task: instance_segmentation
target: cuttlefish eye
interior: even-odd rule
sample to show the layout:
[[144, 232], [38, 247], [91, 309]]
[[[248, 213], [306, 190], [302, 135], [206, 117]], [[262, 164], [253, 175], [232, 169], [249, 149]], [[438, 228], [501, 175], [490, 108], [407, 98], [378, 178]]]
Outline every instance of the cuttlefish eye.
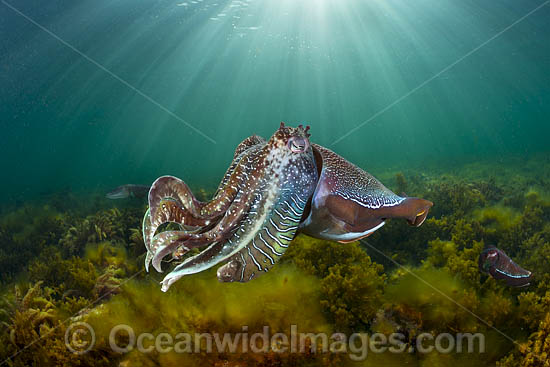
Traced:
[[302, 153], [306, 151], [309, 145], [309, 143], [307, 139], [302, 137], [293, 137], [289, 139], [288, 144], [289, 149], [294, 153]]
[[497, 251], [493, 250], [489, 250], [486, 254], [485, 261], [485, 265], [483, 266], [488, 267], [493, 266], [498, 261], [499, 257], [499, 255]]

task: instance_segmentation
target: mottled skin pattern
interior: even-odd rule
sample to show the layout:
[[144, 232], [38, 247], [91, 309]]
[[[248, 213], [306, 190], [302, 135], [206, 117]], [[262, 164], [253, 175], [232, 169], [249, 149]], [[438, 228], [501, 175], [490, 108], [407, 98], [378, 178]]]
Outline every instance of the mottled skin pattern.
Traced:
[[[146, 213], [143, 223], [143, 237], [148, 251], [145, 264], [147, 271], [159, 241], [153, 243], [152, 239], [158, 227], [164, 223], [171, 222], [179, 224], [187, 229], [199, 229], [207, 227], [218, 220], [223, 213], [222, 209], [227, 209], [227, 203], [235, 199], [235, 195], [229, 198], [228, 193], [232, 193], [232, 187], [236, 187], [236, 182], [240, 179], [235, 176], [235, 169], [249, 148], [257, 146], [253, 149], [258, 149], [258, 144], [265, 143], [265, 139], [255, 136], [251, 136], [242, 142], [237, 148], [232, 162], [220, 184], [213, 199], [206, 203], [198, 201], [184, 182], [174, 176], [162, 176], [153, 183], [149, 192], [149, 209]], [[248, 152], [251, 154], [253, 150]]]
[[[159, 179], [162, 185], [154, 184], [149, 195], [151, 209], [155, 204], [158, 210], [144, 219], [144, 237], [147, 241], [158, 226], [158, 219], [153, 226], [153, 218], [169, 219], [185, 225], [191, 218], [205, 220], [204, 231], [191, 232], [187, 230], [162, 232], [154, 236], [148, 246], [149, 254], [146, 263], [151, 259], [154, 267], [160, 271], [161, 261], [166, 255], [195, 247], [210, 246], [199, 255], [189, 258], [173, 270], [163, 281], [163, 291], [183, 275], [203, 270], [226, 260], [233, 264], [242, 260], [241, 273], [225, 274], [219, 278], [225, 281], [239, 280], [247, 281], [268, 270], [283, 253], [294, 236], [307, 201], [313, 192], [317, 181], [317, 172], [307, 133], [301, 126], [297, 128], [284, 127], [283, 123], [267, 143], [257, 136], [245, 140], [236, 151], [236, 164], [229, 170], [213, 200], [204, 205], [194, 199], [184, 185], [174, 186], [175, 180]], [[164, 195], [172, 195], [168, 200], [176, 203], [181, 210], [165, 216], [158, 213], [169, 213], [161, 206], [168, 201]], [[217, 217], [221, 218], [207, 230], [208, 221]], [[256, 266], [257, 272], [249, 270], [250, 264]], [[276, 219], [276, 211], [280, 214]], [[167, 182], [170, 188], [165, 188]], [[281, 214], [287, 212], [293, 215]]]
[[219, 186], [213, 199], [208, 202], [199, 202], [185, 183], [181, 180], [172, 176], [162, 176], [155, 181], [150, 189], [148, 197], [152, 222], [157, 218], [157, 211], [160, 207], [160, 201], [166, 198], [170, 198], [174, 200], [191, 216], [198, 219], [212, 219], [221, 215], [229, 206], [234, 199], [237, 193], [237, 187], [244, 177], [240, 173], [235, 171], [244, 155], [250, 148], [266, 142], [263, 138], [255, 136], [251, 136], [239, 144], [235, 152], [234, 158], [223, 179]]
[[[237, 147], [233, 160], [212, 200], [205, 202], [198, 201], [183, 181], [171, 176], [163, 176], [156, 180], [149, 193], [149, 208], [143, 221], [143, 236], [148, 251], [145, 263], [147, 270], [150, 262], [159, 272], [164, 258], [169, 255], [178, 260], [191, 248], [206, 247], [202, 252], [187, 258], [165, 277], [161, 287], [165, 291], [182, 276], [199, 272], [221, 263], [226, 263], [217, 270], [218, 280], [228, 282], [235, 281], [246, 282], [269, 270], [284, 253], [298, 231], [320, 238], [343, 242], [354, 241], [372, 234], [390, 218], [404, 218], [413, 226], [421, 225], [433, 203], [422, 199], [403, 197], [394, 194], [371, 175], [324, 147], [310, 144], [307, 129], [286, 127], [284, 123], [267, 142], [262, 137], [250, 136]], [[180, 224], [180, 230], [156, 233], [159, 226], [167, 221]]]
[[393, 218], [405, 218], [411, 225], [418, 226], [422, 224], [427, 215], [432, 203], [426, 200], [415, 198], [407, 198], [396, 195], [370, 174], [328, 149], [313, 143], [313, 150], [317, 165], [321, 169], [319, 181], [311, 201], [311, 208], [307, 217], [301, 225], [300, 230], [308, 235], [323, 239], [327, 239], [344, 243], [354, 241], [370, 235], [384, 224], [386, 219]]

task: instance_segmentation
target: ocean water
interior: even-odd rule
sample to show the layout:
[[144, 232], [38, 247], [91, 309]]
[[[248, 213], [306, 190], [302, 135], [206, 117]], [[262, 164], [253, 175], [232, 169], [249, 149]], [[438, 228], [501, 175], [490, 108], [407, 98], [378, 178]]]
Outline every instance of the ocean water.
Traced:
[[172, 174], [198, 184], [215, 186], [230, 161], [234, 147], [250, 134], [270, 136], [282, 120], [292, 125], [311, 124], [312, 141], [333, 149], [361, 167], [375, 171], [387, 166], [422, 167], [427, 164], [452, 165], [481, 158], [502, 159], [513, 156], [525, 158], [536, 152], [548, 153], [550, 132], [550, 7], [534, 0], [470, 1], [330, 0], [164, 1], [66, 1], [4, 1], [0, 7], [0, 95], [2, 199], [24, 198], [65, 187], [74, 190], [103, 190], [125, 183], [150, 183], [161, 174]]

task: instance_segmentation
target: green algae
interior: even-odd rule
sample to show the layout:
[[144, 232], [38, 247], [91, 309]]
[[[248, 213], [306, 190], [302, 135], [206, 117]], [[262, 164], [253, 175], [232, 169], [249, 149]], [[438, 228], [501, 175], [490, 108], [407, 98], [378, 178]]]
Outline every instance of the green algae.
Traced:
[[[140, 202], [118, 208], [99, 207], [95, 201], [88, 211], [71, 211], [61, 205], [27, 204], [0, 217], [0, 259], [3, 289], [0, 305], [0, 318], [3, 328], [0, 338], [0, 356], [7, 359], [37, 338], [43, 339], [12, 358], [9, 363], [15, 366], [33, 365], [230, 366], [256, 365], [261, 366], [365, 366], [384, 365], [437, 366], [441, 365], [466, 366], [494, 365], [507, 366], [543, 366], [535, 356], [547, 353], [550, 282], [550, 202], [539, 181], [511, 176], [466, 180], [466, 176], [417, 174], [400, 172], [392, 175], [397, 188], [434, 201], [435, 205], [429, 217], [420, 228], [411, 228], [402, 221], [393, 220], [362, 243], [340, 244], [299, 235], [278, 265], [265, 276], [246, 284], [221, 284], [217, 282], [214, 270], [182, 279], [166, 293], [160, 292], [158, 274], [143, 275], [142, 266], [144, 248], [139, 225], [143, 208]], [[268, 351], [264, 353], [155, 353], [144, 355], [134, 351], [123, 355], [113, 353], [108, 344], [108, 332], [112, 326], [121, 323], [131, 325], [137, 333], [186, 332], [241, 332], [244, 324], [252, 334], [267, 325], [274, 332], [287, 330], [292, 323], [309, 332], [363, 332], [404, 333], [408, 348], [420, 333], [482, 332], [486, 337], [486, 354], [432, 353], [372, 354], [364, 361], [355, 362], [339, 353], [297, 354]], [[491, 244], [501, 248], [517, 262], [536, 275], [529, 288], [513, 289], [478, 272], [477, 259], [484, 246]], [[67, 351], [63, 338], [68, 323], [82, 319], [92, 324], [98, 335], [97, 348], [83, 356], [75, 356]], [[518, 341], [515, 346], [492, 327]]]
[[516, 366], [523, 367], [544, 367], [548, 365], [550, 354], [550, 313], [547, 312], [543, 319], [540, 320], [538, 328], [536, 332], [532, 334], [526, 342], [521, 344], [514, 353], [512, 353], [501, 360], [497, 363], [497, 367], [512, 367]]
[[293, 241], [293, 246], [289, 249], [285, 258], [285, 262], [291, 262], [308, 273], [320, 278], [321, 292], [321, 304], [329, 318], [338, 330], [344, 332], [365, 330], [378, 309], [383, 291], [385, 276], [381, 265], [373, 263], [367, 254], [355, 243], [344, 245], [328, 241], [324, 241], [301, 235]]
[[[168, 293], [161, 293], [157, 282], [129, 282], [123, 286], [123, 292], [86, 318], [93, 325], [100, 339], [106, 339], [112, 327], [119, 324], [131, 325], [136, 333], [147, 332], [154, 334], [164, 332], [174, 335], [181, 333], [239, 333], [246, 329], [249, 333], [261, 333], [264, 327], [268, 327], [271, 333], [284, 332], [289, 333], [290, 325], [296, 325], [301, 331], [331, 333], [332, 327], [326, 320], [319, 302], [319, 285], [316, 279], [290, 265], [282, 265], [273, 270], [270, 277], [261, 277], [257, 281], [246, 284], [235, 283], [229, 284], [219, 283], [212, 271], [183, 279], [172, 287]], [[143, 355], [136, 351], [122, 357], [132, 365], [175, 365], [188, 363], [199, 366], [213, 365], [221, 360], [230, 364], [239, 361], [248, 365], [255, 365], [265, 358], [271, 358], [285, 364], [296, 356], [273, 353], [270, 347], [263, 356], [250, 353], [205, 353], [199, 345], [199, 351], [192, 353], [148, 354], [148, 361], [143, 361]], [[306, 363], [321, 362], [326, 356], [315, 356], [301, 356]], [[195, 344], [191, 349], [195, 351]]]

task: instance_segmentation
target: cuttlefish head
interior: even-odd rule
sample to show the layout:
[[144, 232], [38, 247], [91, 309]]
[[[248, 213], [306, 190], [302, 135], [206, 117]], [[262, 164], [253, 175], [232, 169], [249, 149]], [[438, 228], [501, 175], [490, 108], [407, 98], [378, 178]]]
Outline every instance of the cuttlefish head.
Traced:
[[487, 273], [489, 272], [491, 268], [497, 265], [500, 257], [498, 248], [491, 246], [486, 249], [482, 251], [479, 257], [478, 262], [479, 267], [480, 271]]
[[387, 188], [374, 177], [328, 149], [314, 144], [313, 148], [316, 165], [319, 171], [319, 181], [301, 225], [301, 231], [314, 237], [342, 242], [352, 242], [368, 236], [384, 225], [387, 219], [396, 218], [403, 218], [412, 226], [419, 226], [424, 222], [433, 203], [427, 200], [411, 197], [400, 197]]
[[258, 155], [263, 158], [263, 162], [255, 167], [254, 173], [262, 176], [266, 181], [273, 182], [277, 182], [280, 189], [284, 188], [287, 192], [304, 191], [308, 192], [307, 197], [309, 197], [313, 191], [318, 178], [311, 144], [309, 140], [309, 125], [304, 128], [301, 124], [297, 128], [286, 126], [282, 122], [280, 127], [267, 142]]
[[288, 155], [297, 155], [307, 153], [311, 153], [311, 145], [309, 141], [310, 134], [309, 133], [309, 125], [304, 128], [302, 124], [295, 128], [288, 126], [281, 122], [280, 126], [267, 142], [265, 149], [270, 152], [272, 156], [279, 155], [283, 156]]

